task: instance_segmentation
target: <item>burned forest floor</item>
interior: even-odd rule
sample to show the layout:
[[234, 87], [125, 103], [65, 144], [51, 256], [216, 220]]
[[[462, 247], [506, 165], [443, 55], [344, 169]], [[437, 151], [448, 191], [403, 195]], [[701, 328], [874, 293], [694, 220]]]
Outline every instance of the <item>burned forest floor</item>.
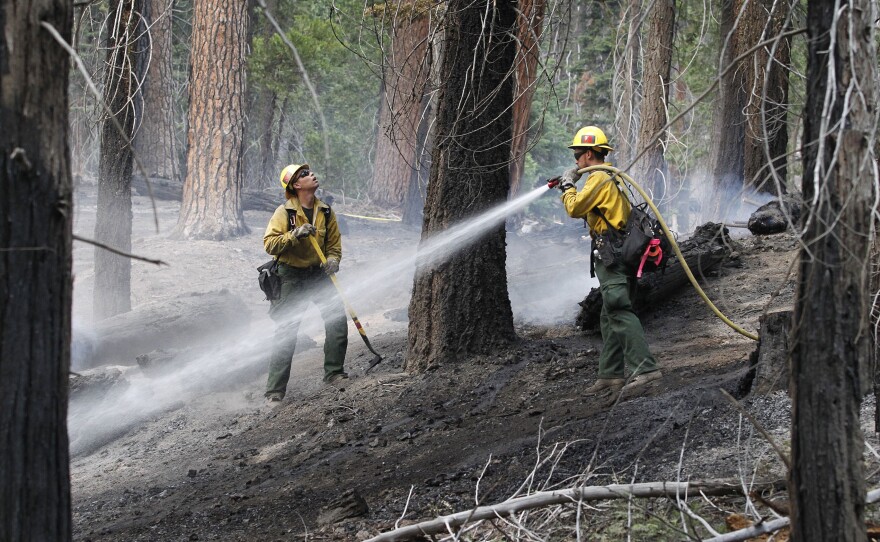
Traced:
[[[642, 316], [647, 338], [665, 376], [634, 397], [585, 397], [582, 391], [595, 380], [602, 339], [574, 328], [577, 304], [595, 283], [588, 278], [586, 233], [576, 221], [532, 225], [508, 233], [509, 279], [519, 341], [490, 355], [475, 356], [416, 375], [403, 372], [411, 272], [371, 285], [372, 270], [414, 249], [420, 232], [399, 224], [345, 216], [344, 255], [339, 276], [375, 348], [386, 357], [371, 373], [363, 374], [371, 356], [351, 324], [346, 366], [351, 378], [336, 386], [321, 383], [323, 327], [303, 324], [286, 398], [272, 409], [262, 399], [273, 329], [254, 269], [268, 259], [262, 248], [262, 234], [271, 212], [246, 211], [250, 234], [228, 241], [186, 241], [170, 235], [177, 218], [178, 202], [155, 201], [137, 195], [134, 200], [133, 253], [167, 262], [159, 267], [138, 260], [132, 263], [132, 315], [110, 324], [92, 321], [93, 247], [76, 243], [74, 255], [74, 357], [69, 424], [75, 539], [80, 541], [275, 540], [363, 540], [395, 527], [502, 501], [516, 493], [580, 485], [735, 478], [744, 482], [785, 480], [785, 467], [767, 442], [719, 390], [737, 393], [756, 343], [738, 334], [713, 315], [690, 286]], [[792, 307], [798, 242], [791, 234], [757, 237], [733, 230], [733, 255], [717, 272], [700, 279], [708, 295], [729, 318], [753, 332], [763, 312]], [[544, 525], [536, 539], [573, 540], [576, 522], [587, 540], [676, 540], [707, 535], [707, 529], [664, 499], [594, 503], [588, 508], [563, 507], [551, 522], [544, 516], [521, 517], [521, 533]], [[741, 398], [741, 406], [786, 450], [789, 446], [790, 404], [785, 391]], [[693, 511], [722, 533], [729, 513], [773, 515], [764, 507], [750, 508], [743, 497], [693, 500]], [[82, 182], [77, 186], [75, 233], [91, 238], [95, 219], [95, 186]], [[230, 318], [218, 322], [216, 310], [191, 310], [217, 294], [234, 299]], [[334, 210], [360, 216], [383, 216], [380, 210], [337, 199]], [[872, 396], [863, 405], [863, 431], [876, 450]], [[98, 355], [113, 333], [128, 334], [117, 353]], [[143, 360], [165, 357], [164, 365], [151, 372]], [[487, 539], [512, 539], [490, 529]], [[146, 344], [124, 350], [140, 337], [147, 337]], [[201, 328], [194, 320], [215, 318]]]

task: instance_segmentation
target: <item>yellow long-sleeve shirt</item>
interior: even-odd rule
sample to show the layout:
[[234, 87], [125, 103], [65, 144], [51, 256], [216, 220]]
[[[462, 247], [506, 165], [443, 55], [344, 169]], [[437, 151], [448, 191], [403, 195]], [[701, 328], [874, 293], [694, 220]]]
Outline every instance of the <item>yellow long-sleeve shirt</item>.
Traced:
[[[320, 265], [321, 261], [308, 238], [296, 239], [288, 223], [288, 209], [295, 210], [296, 226], [304, 225], [308, 220], [297, 198], [289, 198], [287, 202], [277, 208], [270, 220], [263, 238], [266, 252], [272, 256], [276, 256], [279, 261], [293, 267], [302, 268]], [[313, 225], [316, 230], [316, 240], [327, 258], [335, 258], [340, 262], [342, 255], [342, 244], [335, 213], [324, 203], [316, 198], [313, 210]]]
[[[609, 172], [601, 170], [597, 170], [592, 172], [579, 192], [574, 188], [570, 188], [563, 193], [562, 198], [567, 213], [573, 218], [585, 218], [592, 233], [598, 235], [605, 234], [608, 228], [606, 222], [596, 213], [589, 211], [598, 208], [610, 224], [617, 229], [623, 229], [629, 217], [631, 206], [628, 200], [621, 191]], [[612, 165], [607, 162], [603, 165]]]

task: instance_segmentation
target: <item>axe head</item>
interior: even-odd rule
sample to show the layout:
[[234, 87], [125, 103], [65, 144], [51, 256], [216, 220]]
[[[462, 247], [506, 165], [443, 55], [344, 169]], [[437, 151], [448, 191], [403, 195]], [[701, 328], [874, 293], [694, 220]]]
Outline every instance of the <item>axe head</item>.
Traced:
[[383, 358], [380, 355], [376, 354], [369, 364], [365, 371], [365, 375], [367, 373], [382, 361]]

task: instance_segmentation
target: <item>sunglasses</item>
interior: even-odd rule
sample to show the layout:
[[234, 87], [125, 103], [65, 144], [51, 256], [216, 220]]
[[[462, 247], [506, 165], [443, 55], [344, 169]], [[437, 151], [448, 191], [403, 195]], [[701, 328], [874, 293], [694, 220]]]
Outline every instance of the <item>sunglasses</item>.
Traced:
[[297, 177], [297, 179], [305, 178], [311, 174], [310, 170], [306, 169], [303, 169]]
[[588, 151], [579, 151], [573, 153], [575, 161], [576, 160], [577, 160]]

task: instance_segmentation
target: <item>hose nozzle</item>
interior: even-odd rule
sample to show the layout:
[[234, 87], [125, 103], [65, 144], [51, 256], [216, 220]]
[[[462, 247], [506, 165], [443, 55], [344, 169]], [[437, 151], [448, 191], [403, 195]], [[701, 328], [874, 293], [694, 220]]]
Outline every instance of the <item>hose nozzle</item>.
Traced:
[[556, 177], [546, 181], [548, 189], [549, 188], [554, 188], [558, 186], [561, 180], [561, 178], [560, 177]]

